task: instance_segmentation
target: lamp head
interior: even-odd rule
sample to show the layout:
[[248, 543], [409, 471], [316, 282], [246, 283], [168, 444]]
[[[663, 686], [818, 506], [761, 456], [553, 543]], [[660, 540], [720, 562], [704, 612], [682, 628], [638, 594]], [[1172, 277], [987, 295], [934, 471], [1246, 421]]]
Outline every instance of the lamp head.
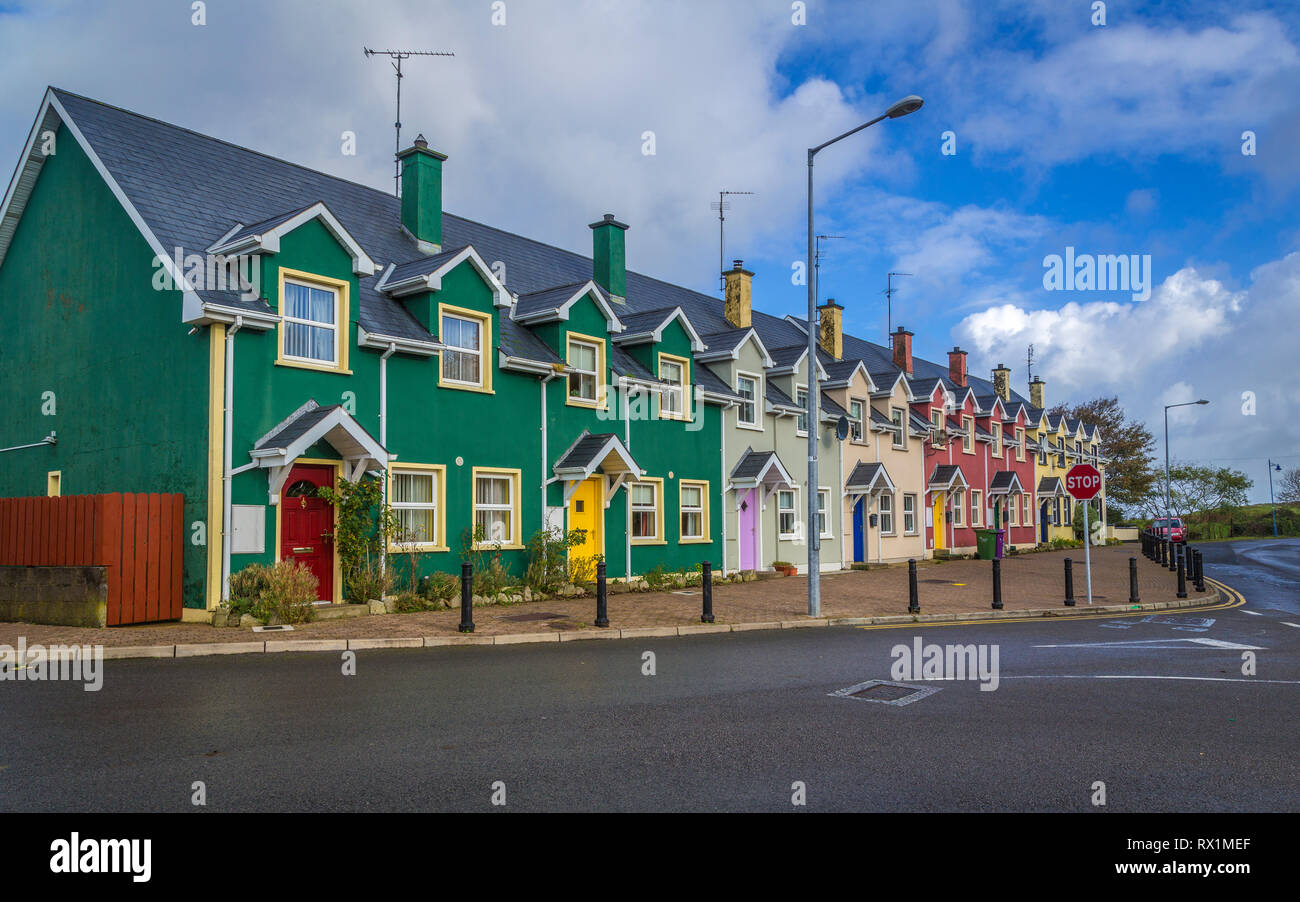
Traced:
[[886, 116], [891, 119], [895, 119], [912, 113], [920, 109], [923, 105], [923, 98], [913, 94], [905, 97], [893, 104], [886, 112]]

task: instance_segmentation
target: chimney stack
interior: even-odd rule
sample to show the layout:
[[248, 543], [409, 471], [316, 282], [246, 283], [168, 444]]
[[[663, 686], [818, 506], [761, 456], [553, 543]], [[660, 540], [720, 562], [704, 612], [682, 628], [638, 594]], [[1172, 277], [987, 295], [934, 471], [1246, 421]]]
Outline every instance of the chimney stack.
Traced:
[[996, 394], [1005, 402], [1010, 402], [1010, 370], [1000, 363], [998, 367], [993, 370], [993, 383]]
[[1030, 384], [1030, 401], [1032, 406], [1041, 410], [1045, 410], [1045, 383], [1041, 378], [1035, 377]]
[[819, 341], [821, 349], [835, 359], [840, 360], [843, 356], [842, 307], [836, 303], [832, 297], [819, 307]]
[[589, 224], [589, 228], [593, 229], [593, 257], [594, 281], [615, 298], [621, 300], [626, 298], [626, 266], [625, 235], [628, 225], [618, 222], [613, 213], [606, 213], [601, 221]]
[[949, 363], [949, 379], [956, 385], [963, 388], [967, 386], [967, 353], [956, 346], [948, 353]]
[[902, 369], [906, 374], [911, 375], [913, 371], [912, 342], [913, 333], [906, 331], [902, 325], [890, 336], [893, 354], [893, 363]]
[[445, 155], [430, 149], [424, 135], [418, 135], [411, 147], [399, 153], [398, 158], [401, 163], [401, 188], [400, 213], [402, 226], [413, 236], [421, 253], [438, 253], [442, 248], [442, 164], [447, 159]]
[[724, 316], [733, 327], [748, 329], [752, 324], [751, 302], [752, 298], [752, 281], [753, 273], [744, 269], [742, 260], [736, 259], [733, 264], [733, 268], [722, 272], [725, 280], [724, 299]]

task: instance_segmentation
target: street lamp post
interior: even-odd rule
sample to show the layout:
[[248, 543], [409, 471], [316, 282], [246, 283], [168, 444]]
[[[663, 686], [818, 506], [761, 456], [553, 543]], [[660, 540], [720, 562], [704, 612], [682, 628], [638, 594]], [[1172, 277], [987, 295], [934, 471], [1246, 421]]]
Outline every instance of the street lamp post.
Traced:
[[819, 383], [817, 375], [817, 357], [818, 335], [816, 316], [816, 289], [813, 278], [815, 250], [813, 158], [822, 150], [886, 118], [893, 119], [907, 115], [921, 108], [923, 101], [918, 95], [908, 95], [894, 104], [882, 115], [807, 151], [807, 188], [808, 202], [807, 261], [805, 275], [808, 288], [808, 316], [807, 320], [809, 383], [807, 407], [808, 463], [807, 503], [807, 531], [809, 576], [808, 601], [808, 616], [820, 616], [820, 532], [818, 520], [818, 493]]
[[1273, 488], [1273, 479], [1272, 474], [1274, 470], [1281, 471], [1281, 464], [1275, 464], [1268, 458], [1269, 481], [1270, 493], [1270, 503], [1272, 514], [1273, 529], [1275, 539], [1278, 535], [1278, 531], [1276, 519], [1276, 512]]
[[1170, 501], [1170, 456], [1168, 432], [1168, 410], [1179, 407], [1197, 405], [1207, 405], [1210, 401], [1202, 399], [1197, 401], [1168, 405], [1164, 405], [1164, 427], [1165, 449], [1165, 499], [1166, 527], [1169, 531], [1169, 537], [1172, 538], [1172, 525], [1168, 522], [1171, 518]]

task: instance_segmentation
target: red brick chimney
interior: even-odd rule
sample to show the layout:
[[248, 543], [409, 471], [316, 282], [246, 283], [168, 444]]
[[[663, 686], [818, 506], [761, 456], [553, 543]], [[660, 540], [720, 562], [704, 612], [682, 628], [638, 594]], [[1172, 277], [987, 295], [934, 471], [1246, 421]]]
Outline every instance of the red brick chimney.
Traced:
[[948, 354], [950, 380], [959, 387], [967, 387], [967, 353], [958, 347], [954, 347]]
[[893, 363], [909, 375], [913, 373], [912, 341], [913, 333], [907, 331], [901, 326], [890, 336], [893, 354]]

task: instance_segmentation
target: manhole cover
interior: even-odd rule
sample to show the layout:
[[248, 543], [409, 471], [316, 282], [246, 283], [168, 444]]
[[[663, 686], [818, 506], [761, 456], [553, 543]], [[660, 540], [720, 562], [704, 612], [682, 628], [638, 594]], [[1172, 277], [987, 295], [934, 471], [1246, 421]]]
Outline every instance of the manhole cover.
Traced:
[[576, 629], [576, 625], [565, 620], [553, 620], [547, 624], [552, 630], [572, 630]]
[[897, 706], [906, 705], [940, 691], [937, 687], [911, 685], [903, 683], [879, 680], [871, 680], [843, 689], [828, 693], [834, 697], [851, 698]]
[[506, 616], [499, 618], [504, 621], [515, 622], [526, 622], [561, 619], [567, 619], [568, 615], [550, 612], [539, 612], [535, 613], [529, 613]]

